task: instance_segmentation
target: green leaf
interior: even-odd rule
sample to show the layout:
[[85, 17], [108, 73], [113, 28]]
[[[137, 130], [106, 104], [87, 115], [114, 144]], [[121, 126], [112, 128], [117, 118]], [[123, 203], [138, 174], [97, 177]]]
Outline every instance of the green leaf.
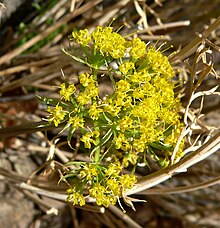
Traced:
[[98, 51], [95, 53], [94, 54], [92, 59], [91, 57], [91, 61], [90, 64], [94, 67], [92, 68], [98, 69], [105, 64], [105, 59], [103, 55]]
[[76, 165], [85, 165], [86, 163], [87, 162], [79, 161], [71, 161], [67, 163], [66, 162], [65, 166]]
[[61, 181], [68, 178], [73, 177], [74, 177], [78, 174], [74, 173], [75, 174], [70, 173], [72, 174], [67, 174], [64, 176], [62, 176]]
[[173, 126], [169, 126], [165, 132], [162, 134], [166, 137], [165, 138], [169, 136], [172, 132], [173, 128]]
[[100, 146], [102, 146], [108, 142], [113, 134], [113, 130], [110, 128], [100, 141]]
[[67, 55], [74, 59], [74, 60], [78, 62], [86, 65], [93, 68], [88, 62], [80, 58], [70, 54], [70, 53], [65, 50], [63, 46], [61, 46], [61, 50]]
[[71, 146], [71, 141], [73, 134], [74, 133], [76, 129], [72, 126], [73, 127], [70, 127], [68, 134], [67, 140], [68, 144], [69, 145], [71, 149], [75, 149]]
[[59, 133], [60, 135], [62, 133], [70, 127], [71, 125], [68, 121], [67, 123], [64, 127]]
[[149, 60], [146, 58], [137, 69], [137, 71], [140, 71], [146, 68], [147, 67], [149, 67]]
[[159, 158], [155, 153], [152, 147], [150, 145], [148, 148], [149, 154], [150, 152], [151, 157], [153, 160], [158, 162], [160, 159]]
[[156, 149], [163, 150], [173, 151], [173, 147], [167, 144], [164, 144], [164, 143], [160, 141], [161, 142], [156, 142], [150, 143], [150, 146]]
[[60, 106], [64, 108], [68, 108], [71, 107], [70, 103], [65, 103], [67, 102], [60, 101], [60, 99], [54, 98], [49, 98], [41, 96], [40, 96], [36, 94], [37, 97], [44, 103], [48, 105], [55, 106], [59, 103], [59, 107]]
[[56, 106], [56, 104], [57, 104], [59, 100], [55, 98], [49, 98], [41, 96], [40, 96], [37, 94], [35, 95], [44, 103], [48, 105], [51, 105]]
[[95, 151], [108, 142], [112, 135], [113, 134], [113, 130], [110, 128], [100, 141], [100, 142], [92, 151], [91, 153], [92, 155]]

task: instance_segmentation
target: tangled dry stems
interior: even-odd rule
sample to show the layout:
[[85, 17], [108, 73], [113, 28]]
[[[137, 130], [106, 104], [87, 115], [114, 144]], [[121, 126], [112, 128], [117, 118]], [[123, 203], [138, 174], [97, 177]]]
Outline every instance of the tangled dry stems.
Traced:
[[[181, 134], [188, 137], [186, 149], [187, 155], [183, 159], [167, 168], [146, 176], [140, 178], [138, 185], [128, 193], [130, 195], [135, 194], [148, 195], [152, 194], [156, 195], [176, 193], [182, 193], [204, 188], [219, 183], [219, 177], [214, 174], [212, 179], [204, 181], [191, 185], [189, 177], [188, 186], [174, 187], [170, 188], [159, 184], [170, 178], [177, 173], [182, 172], [186, 172], [192, 166], [216, 152], [220, 149], [220, 136], [219, 127], [210, 127], [201, 119], [201, 115], [203, 107], [203, 98], [207, 96], [219, 96], [218, 88], [214, 87], [207, 90], [200, 90], [200, 85], [206, 83], [207, 77], [210, 78], [210, 74], [217, 78], [219, 74], [214, 71], [212, 58], [210, 61], [210, 47], [219, 51], [217, 40], [211, 41], [209, 38], [216, 30], [220, 23], [220, 18], [217, 18], [205, 31], [200, 34], [187, 45], [170, 58], [171, 63], [175, 66], [180, 69], [179, 78], [183, 81], [182, 88], [186, 84], [190, 86], [190, 90], [184, 90], [186, 100], [183, 111], [185, 125], [186, 129]], [[71, 26], [66, 30], [62, 36], [58, 35], [52, 40], [36, 54], [28, 53], [30, 54], [19, 55], [65, 23], [71, 24], [71, 20], [86, 12], [94, 12], [95, 6], [103, 1], [90, 1], [86, 4], [80, 5], [80, 1], [72, 1], [71, 10], [69, 14], [67, 5], [63, 2], [63, 6], [65, 10], [64, 16], [56, 23], [34, 37], [23, 45], [9, 52], [5, 49], [5, 53], [0, 59], [2, 67], [0, 74], [4, 79], [4, 82], [0, 89], [1, 93], [9, 91], [20, 87], [33, 86], [44, 90], [46, 93], [56, 91], [49, 83], [52, 80], [59, 81], [60, 73], [60, 69], [64, 70], [66, 75], [71, 75], [77, 72], [84, 70], [83, 66], [73, 66], [72, 61], [60, 52], [60, 46], [55, 44], [71, 30]], [[123, 17], [125, 11], [132, 5], [137, 12], [136, 18], [138, 17], [144, 28], [140, 33], [140, 37], [148, 39], [157, 40], [158, 36], [153, 33], [157, 31], [189, 25], [189, 21], [180, 21], [176, 23], [170, 23], [164, 24], [156, 12], [158, 1], [147, 8], [155, 18], [158, 24], [155, 26], [148, 26], [146, 11], [138, 1], [133, 2], [128, 0], [117, 3], [108, 9], [100, 11], [93, 15], [93, 22], [98, 20], [101, 25], [111, 20], [113, 13]], [[42, 181], [35, 175], [29, 178], [19, 175], [15, 172], [6, 170], [1, 167], [0, 172], [4, 181], [22, 190], [36, 202], [43, 205], [43, 201], [38, 199], [37, 195], [42, 195], [64, 201], [67, 195], [54, 191], [55, 183], [46, 183]], [[35, 132], [39, 130], [48, 130], [41, 127], [36, 130], [36, 126], [25, 126], [20, 125], [19, 127], [2, 129], [0, 131], [0, 136], [13, 136], [20, 133]], [[55, 154], [64, 164], [73, 156], [68, 152], [64, 152], [55, 147], [55, 143], [51, 142], [51, 149], [49, 158], [53, 158]], [[82, 208], [98, 212], [103, 212], [103, 208], [87, 205]], [[31, 149], [36, 151], [47, 152], [49, 148], [45, 148], [29, 145]], [[197, 97], [203, 97], [196, 111], [192, 106], [193, 101], [198, 101]], [[134, 221], [127, 216], [123, 219], [132, 226], [139, 227]], [[194, 56], [193, 63], [188, 61], [184, 67], [182, 61], [191, 56]], [[46, 163], [51, 167], [56, 167], [58, 171], [62, 166], [55, 165], [53, 160]], [[120, 216], [122, 214], [113, 205], [111, 209], [115, 213]], [[22, 74], [21, 78], [13, 80], [13, 74], [18, 73]], [[133, 25], [132, 19], [128, 18], [127, 21], [131, 30]], [[81, 19], [79, 26], [81, 26], [88, 20], [86, 17]], [[165, 34], [164, 39], [173, 41], [169, 34]], [[46, 19], [35, 23], [43, 28], [43, 23]], [[16, 56], [16, 61], [11, 65], [7, 64]], [[96, 26], [96, 22], [90, 24], [91, 29]], [[57, 213], [56, 208], [50, 212]], [[30, 196], [29, 191], [35, 194]], [[58, 13], [58, 8], [53, 10]], [[88, 202], [94, 201], [88, 198]], [[78, 153], [78, 158], [82, 159]], [[48, 206], [46, 210], [51, 210]]]

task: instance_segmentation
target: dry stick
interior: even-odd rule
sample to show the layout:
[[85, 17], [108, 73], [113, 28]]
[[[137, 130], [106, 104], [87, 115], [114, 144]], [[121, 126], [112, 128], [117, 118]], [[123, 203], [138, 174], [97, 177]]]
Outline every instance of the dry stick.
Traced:
[[70, 206], [70, 210], [72, 218], [73, 226], [75, 228], [80, 228], [79, 222], [77, 217], [76, 210], [73, 206]]
[[0, 168], [0, 176], [3, 176], [4, 177], [3, 181], [5, 179], [11, 181], [13, 183], [20, 182], [24, 182], [28, 180], [28, 178], [26, 177], [21, 176], [21, 175], [14, 171], [10, 171], [1, 167]]
[[[94, 220], [99, 221], [99, 223], [100, 223], [105, 227], [111, 228], [115, 228], [117, 226], [112, 226], [110, 222], [109, 224], [109, 221], [106, 220], [106, 213], [102, 214], [94, 213], [93, 217], [94, 215]], [[97, 225], [97, 227], [101, 227], [99, 226]], [[104, 226], [105, 225], [107, 226]]]
[[80, 8], [75, 10], [74, 12], [67, 15], [59, 21], [54, 25], [50, 27], [41, 33], [25, 43], [24, 45], [19, 47], [12, 51], [6, 54], [0, 58], [0, 65], [6, 62], [8, 62], [10, 61], [15, 57], [32, 46], [36, 43], [43, 39], [51, 33], [77, 16], [84, 13], [89, 9], [95, 6], [101, 2], [103, 1], [101, 0], [93, 0], [95, 1], [90, 1], [84, 5]]
[[[47, 81], [52, 79], [53, 78], [59, 77], [60, 73], [59, 69], [62, 68], [68, 67], [69, 66], [69, 69], [72, 69], [69, 65], [69, 62], [67, 61], [62, 64], [57, 60], [55, 63], [45, 66], [43, 71], [38, 71], [35, 73], [31, 73], [24, 76], [23, 77], [13, 81], [8, 84], [5, 85], [0, 88], [0, 92], [4, 92], [8, 90], [11, 90], [23, 85], [29, 85], [33, 82], [35, 82], [43, 78], [44, 81]], [[55, 70], [56, 68], [57, 70], [57, 71]], [[45, 77], [46, 76], [48, 77]]]
[[[220, 148], [220, 132], [198, 149], [177, 163], [169, 167], [152, 174], [145, 177], [141, 178], [138, 184], [134, 189], [130, 190], [127, 194], [128, 195], [134, 194], [145, 190], [158, 184], [170, 178], [174, 173], [184, 169], [186, 169], [204, 159], [209, 156]], [[38, 188], [25, 183], [22, 183], [18, 186], [24, 189], [29, 190], [37, 193], [38, 194], [46, 196], [51, 198], [60, 200], [64, 201], [66, 199], [67, 195], [56, 193]], [[94, 202], [94, 199], [88, 197], [86, 202]]]
[[171, 28], [181, 27], [188, 26], [190, 25], [190, 21], [188, 20], [184, 21], [181, 21], [168, 23], [160, 25], [150, 26], [149, 25], [148, 29], [144, 29], [139, 31], [139, 34], [145, 33], [149, 31], [156, 32], [154, 31], [161, 30], [165, 30]]
[[148, 28], [149, 27], [148, 25], [146, 13], [145, 7], [145, 3], [143, 1], [142, 3], [143, 7], [142, 9], [137, 0], [134, 1], [134, 6], [136, 10], [140, 17], [139, 22], [138, 20], [138, 25], [140, 22], [143, 23], [144, 28]]
[[[132, 2], [129, 0], [122, 0], [120, 1], [119, 1], [113, 5], [103, 9], [103, 11], [97, 12], [96, 13], [96, 18], [92, 18], [95, 19], [96, 19], [95, 24], [102, 25], [112, 20], [117, 15], [118, 18], [120, 16], [120, 12], [124, 6], [125, 7], [127, 6]], [[97, 17], [101, 17], [99, 18], [97, 20]]]
[[[104, 224], [106, 224], [110, 227], [108, 228], [122, 227], [120, 226], [122, 221], [120, 220], [115, 216], [107, 210], [106, 211], [102, 216], [103, 217], [105, 222]], [[120, 225], [119, 223], [118, 221], [120, 221]]]
[[[184, 193], [189, 192], [206, 188], [220, 183], [220, 176], [218, 176], [218, 177], [210, 179], [210, 180], [195, 184], [189, 185], [191, 186], [186, 186], [176, 187], [168, 189], [149, 189], [145, 191], [139, 193], [142, 195], [155, 195], [160, 194], [158, 195], [165, 194], [171, 194]], [[139, 194], [138, 192], [137, 194]]]
[[[139, 35], [139, 37], [140, 39], [149, 41], [150, 40], [154, 40], [159, 41], [157, 40], [164, 41], [170, 41], [171, 39], [172, 38], [168, 35], [161, 35], [163, 36], [159, 35]], [[140, 31], [142, 31], [141, 29]]]
[[[40, 195], [44, 196], [61, 201], [67, 202], [66, 201], [67, 195], [63, 194], [57, 193], [50, 191], [39, 188], [23, 182], [21, 183], [16, 185], [17, 187], [21, 189], [28, 190], [37, 194]], [[73, 207], [84, 209], [90, 211], [101, 213], [104, 213], [105, 211], [105, 207], [93, 206], [87, 204], [81, 207], [76, 205]], [[90, 197], [86, 197], [86, 202], [95, 202], [95, 200], [94, 199]]]
[[[38, 194], [44, 196], [54, 199], [60, 200], [61, 201], [65, 201], [67, 197], [67, 195], [65, 194], [56, 193], [51, 191], [45, 190], [31, 185], [24, 182], [21, 183], [17, 185], [19, 186], [16, 187], [20, 187], [22, 189], [28, 190]], [[90, 202], [90, 199], [88, 199], [86, 200]]]
[[0, 71], [0, 75], [3, 76], [9, 75], [14, 73], [19, 72], [30, 69], [30, 67], [36, 67], [43, 66], [54, 62], [59, 58], [57, 57], [52, 57], [47, 59], [31, 62], [32, 63], [28, 63], [21, 65], [13, 67]]
[[16, 188], [20, 191], [26, 196], [29, 198], [35, 203], [43, 208], [43, 209], [46, 213], [54, 211], [53, 212], [53, 214], [58, 215], [58, 209], [54, 207], [52, 207], [49, 205], [47, 204], [49, 203], [45, 203], [44, 200], [39, 198], [39, 196], [28, 191], [23, 190], [19, 188]]
[[112, 212], [125, 222], [129, 225], [130, 225], [130, 227], [136, 228], [140, 228], [142, 227], [133, 220], [126, 214], [120, 209], [118, 207], [111, 205], [110, 204], [109, 208]]
[[181, 50], [181, 51], [174, 55], [170, 58], [170, 62], [172, 63], [178, 60], [180, 61], [186, 58], [192, 54], [197, 46], [201, 43], [204, 38], [207, 38], [220, 24], [220, 15], [204, 32], [197, 37], [190, 43]]
[[41, 17], [39, 21], [36, 22], [36, 26], [37, 24], [38, 26], [43, 23], [50, 17], [52, 17], [52, 15], [54, 15], [62, 6], [63, 8], [64, 3], [65, 5], [67, 1], [68, 3], [68, 0], [60, 0], [53, 8], [48, 11]]
[[220, 149], [220, 132], [219, 132], [212, 138], [198, 149], [187, 156], [185, 157], [177, 163], [171, 166], [144, 177], [139, 179], [138, 183], [137, 183], [136, 187], [130, 190], [126, 193], [128, 195], [135, 194], [135, 193], [143, 191], [156, 185], [170, 178], [171, 178], [174, 173], [181, 172], [181, 170], [185, 170], [191, 166], [203, 160], [215, 152], [219, 149]]
[[70, 12], [73, 12], [75, 8], [76, 0], [71, 0], [71, 3]]
[[[48, 126], [48, 122], [44, 121], [40, 121], [38, 122], [25, 124], [14, 126], [9, 127], [0, 129], [0, 137], [3, 138], [9, 137], [12, 136], [16, 136], [21, 134], [25, 134], [40, 131], [45, 131], [54, 129], [55, 127], [51, 125]], [[64, 125], [60, 125], [61, 129]]]

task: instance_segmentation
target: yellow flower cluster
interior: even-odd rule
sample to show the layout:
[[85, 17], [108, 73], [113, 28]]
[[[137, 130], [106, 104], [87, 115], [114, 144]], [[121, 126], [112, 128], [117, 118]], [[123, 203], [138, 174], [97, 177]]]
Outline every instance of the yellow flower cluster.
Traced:
[[62, 98], [63, 96], [65, 101], [70, 101], [70, 97], [73, 95], [76, 90], [76, 88], [73, 84], [68, 86], [67, 89], [65, 83], [62, 83], [60, 86], [61, 90], [60, 91], [60, 95]]
[[97, 143], [96, 139], [99, 137], [100, 133], [98, 131], [94, 131], [92, 132], [88, 132], [81, 137], [81, 141], [84, 142], [85, 148], [86, 148], [90, 149], [91, 147], [91, 143], [94, 143], [92, 144], [97, 145]]
[[169, 62], [167, 57], [162, 55], [162, 53], [158, 51], [156, 51], [154, 47], [149, 47], [148, 50], [147, 54], [147, 58], [153, 71], [159, 73], [160, 75], [161, 76], [169, 79], [170, 78], [174, 77], [174, 71]]
[[75, 31], [72, 32], [72, 36], [75, 38], [75, 42], [84, 46], [88, 45], [88, 44], [91, 40], [91, 38], [89, 34], [87, 29], [83, 30], [81, 30], [77, 32]]
[[76, 98], [79, 104], [82, 105], [86, 105], [90, 102], [92, 98], [96, 98], [98, 95], [99, 91], [95, 81], [93, 77], [94, 76], [87, 73], [84, 73], [79, 76], [80, 83], [85, 89], [84, 91], [80, 92]]
[[74, 205], [78, 205], [82, 206], [85, 205], [85, 199], [82, 193], [78, 192], [73, 186], [73, 188], [69, 188], [67, 191], [68, 197], [67, 196], [67, 201], [73, 204]]
[[[138, 38], [128, 41], [110, 27], [102, 27], [98, 26], [90, 35], [87, 29], [72, 33], [75, 42], [82, 47], [83, 55], [74, 59], [89, 66], [91, 72], [85, 72], [79, 75], [78, 85], [64, 83], [60, 85], [60, 99], [54, 108], [47, 108], [50, 114], [49, 123], [53, 122], [56, 127], [61, 123], [66, 123], [64, 130], [69, 129], [68, 140], [69, 145], [74, 131], [80, 128], [81, 132], [80, 140], [84, 149], [90, 153], [91, 163], [82, 165], [76, 171], [72, 171], [79, 180], [79, 188], [75, 186], [69, 190], [68, 200], [75, 204], [81, 205], [86, 204], [82, 192], [86, 189], [90, 196], [95, 198], [98, 205], [108, 206], [116, 203], [117, 198], [121, 197], [126, 190], [132, 188], [137, 180], [135, 176], [129, 174], [121, 175], [122, 170], [130, 165], [135, 166], [140, 162], [148, 163], [147, 159], [151, 159], [159, 165], [167, 166], [182, 129], [179, 112], [180, 106], [180, 100], [174, 92], [174, 84], [171, 79], [174, 75], [174, 71], [169, 62], [167, 57], [154, 47], [146, 47], [145, 43]], [[114, 92], [110, 94], [105, 94], [104, 98], [100, 97], [99, 92], [100, 75], [104, 73], [99, 68], [104, 65], [108, 69]], [[183, 156], [182, 151], [185, 142], [181, 142], [177, 157]], [[111, 64], [113, 60], [116, 64], [118, 69], [112, 69]]]
[[136, 39], [133, 39], [131, 48], [130, 53], [131, 57], [135, 59], [135, 60], [143, 57], [146, 55], [146, 44], [138, 38], [134, 38]]
[[[83, 183], [87, 182], [87, 185], [90, 185], [89, 190], [89, 195], [96, 200], [97, 205], [103, 205], [107, 207], [112, 204], [116, 204], [118, 198], [122, 196], [126, 191], [132, 188], [137, 181], [136, 175], [126, 174], [120, 175], [122, 168], [121, 164], [118, 162], [114, 162], [116, 163], [112, 163], [107, 167], [106, 167], [91, 163], [83, 166], [79, 171], [81, 179], [80, 182]], [[67, 192], [68, 196], [67, 201], [71, 202], [74, 205], [79, 205], [81, 206], [85, 204], [85, 200], [83, 195], [77, 187], [69, 188]]]
[[68, 123], [76, 129], [83, 128], [84, 126], [84, 119], [77, 116], [73, 116], [75, 117], [70, 117], [68, 121]]
[[136, 60], [145, 56], [146, 54], [146, 44], [138, 38], [134, 38], [132, 42], [124, 40], [126, 39], [116, 32], [113, 32], [112, 27], [103, 27], [99, 26], [92, 32], [90, 36], [87, 29], [78, 31], [78, 32], [74, 31], [72, 34], [73, 38], [74, 38], [75, 42], [83, 46], [89, 46], [89, 43], [94, 45], [94, 49], [99, 52], [103, 55], [110, 56], [114, 59], [116, 59], [123, 58], [127, 50], [129, 50], [129, 53], [131, 57], [135, 60]]
[[111, 27], [107, 27], [103, 28], [100, 26], [98, 26], [91, 35], [94, 41], [94, 45], [95, 49], [100, 51], [101, 53], [109, 55], [116, 59], [121, 58], [124, 56], [126, 48], [125, 45], [126, 41], [125, 40], [122, 36], [115, 32], [112, 32], [112, 28]]
[[55, 107], [55, 108], [48, 107], [47, 110], [48, 114], [49, 112], [51, 116], [52, 117], [47, 120], [50, 122], [54, 122], [54, 124], [56, 127], [63, 121], [66, 114], [63, 110], [63, 108], [57, 104]]

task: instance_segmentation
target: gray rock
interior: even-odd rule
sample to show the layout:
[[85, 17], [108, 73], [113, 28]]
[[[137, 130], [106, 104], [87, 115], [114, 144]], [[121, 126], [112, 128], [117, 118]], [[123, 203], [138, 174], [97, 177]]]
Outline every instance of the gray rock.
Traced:
[[3, 22], [7, 20], [26, 0], [1, 0], [1, 3], [5, 6], [0, 8], [1, 12], [1, 22]]

